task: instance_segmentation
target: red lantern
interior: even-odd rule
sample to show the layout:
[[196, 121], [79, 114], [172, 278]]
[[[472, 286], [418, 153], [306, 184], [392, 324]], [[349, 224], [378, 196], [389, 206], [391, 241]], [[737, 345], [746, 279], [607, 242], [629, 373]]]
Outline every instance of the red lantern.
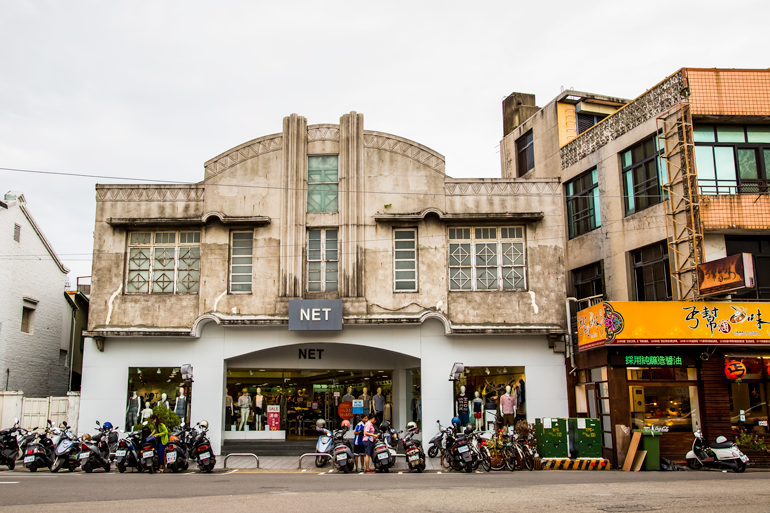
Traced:
[[738, 361], [726, 361], [725, 373], [728, 379], [736, 380], [741, 378], [745, 376], [747, 372], [746, 366], [742, 362]]

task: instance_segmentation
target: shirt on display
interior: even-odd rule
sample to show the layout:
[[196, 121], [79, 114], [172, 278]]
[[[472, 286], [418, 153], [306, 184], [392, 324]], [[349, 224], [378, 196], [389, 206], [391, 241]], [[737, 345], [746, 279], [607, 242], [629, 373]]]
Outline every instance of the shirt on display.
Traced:
[[500, 397], [500, 404], [501, 410], [503, 414], [515, 414], [515, 407], [517, 403], [517, 399], [515, 395], [508, 395], [506, 394]]
[[384, 410], [384, 397], [380, 394], [378, 394], [373, 397], [375, 411], [379, 412]]
[[458, 413], [468, 413], [469, 411], [469, 404], [468, 397], [465, 395], [460, 395], [457, 399]]

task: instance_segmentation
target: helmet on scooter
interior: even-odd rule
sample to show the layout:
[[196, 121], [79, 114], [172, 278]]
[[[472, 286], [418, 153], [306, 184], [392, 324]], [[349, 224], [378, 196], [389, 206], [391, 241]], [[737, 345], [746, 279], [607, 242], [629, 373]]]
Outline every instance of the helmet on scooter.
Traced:
[[406, 429], [409, 431], [416, 431], [417, 429], [417, 425], [415, 422], [411, 421], [408, 424], [407, 422]]
[[727, 442], [727, 440], [724, 436], [720, 436], [716, 438], [716, 443], [721, 444]]
[[113, 429], [113, 425], [109, 422], [106, 422], [103, 424], [103, 428], [106, 430], [111, 430]]
[[466, 434], [470, 434], [475, 430], [475, 426], [471, 423], [469, 423], [465, 426], [464, 433]]
[[460, 417], [453, 417], [451, 421], [451, 424], [456, 427], [459, 427], [461, 424], [461, 420], [458, 418]]
[[199, 424], [201, 428], [205, 429], [206, 431], [209, 427], [209, 423], [205, 420], [201, 420]]
[[390, 430], [391, 426], [389, 422], [388, 421], [384, 421], [380, 426], [380, 431], [384, 432], [388, 432]]
[[91, 435], [87, 433], [83, 435], [82, 439], [85, 441], [91, 441]]
[[324, 429], [326, 424], [326, 421], [323, 419], [318, 419], [316, 423], [317, 428], [320, 429]]
[[343, 420], [341, 424], [341, 426], [345, 428], [350, 429], [351, 425], [349, 421], [350, 420]]

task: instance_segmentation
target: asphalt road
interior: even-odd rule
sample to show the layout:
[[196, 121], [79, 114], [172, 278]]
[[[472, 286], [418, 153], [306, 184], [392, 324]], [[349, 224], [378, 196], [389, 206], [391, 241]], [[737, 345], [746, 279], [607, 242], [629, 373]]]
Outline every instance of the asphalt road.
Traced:
[[173, 474], [63, 473], [55, 474], [0, 471], [0, 511], [35, 511], [78, 512], [126, 510], [195, 511], [268, 511], [285, 512], [334, 511], [361, 508], [379, 512], [398, 511], [436, 512], [440, 513], [470, 511], [475, 513], [543, 510], [560, 511], [623, 513], [657, 511], [695, 512], [756, 511], [770, 511], [770, 473], [756, 472], [738, 474], [715, 471], [652, 473], [540, 471], [460, 474], [387, 474], [247, 473], [243, 472], [204, 474], [193, 473]]

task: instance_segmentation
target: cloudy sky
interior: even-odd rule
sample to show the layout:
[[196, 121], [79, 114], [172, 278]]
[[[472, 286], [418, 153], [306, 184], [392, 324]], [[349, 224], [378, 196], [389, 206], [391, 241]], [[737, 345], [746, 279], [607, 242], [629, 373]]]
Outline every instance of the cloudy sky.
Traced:
[[[500, 176], [501, 100], [513, 91], [535, 93], [541, 107], [566, 88], [633, 98], [681, 67], [766, 68], [768, 0], [696, 1], [671, 0], [562, 2], [546, 1], [428, 2], [242, 1], [0, 1], [0, 168], [194, 182], [203, 179], [203, 162], [252, 138], [281, 131], [283, 117], [296, 111], [313, 123], [337, 123], [342, 114], [354, 110], [365, 114], [365, 128], [396, 134], [419, 142], [445, 155], [447, 174], [454, 177], [493, 177]], [[25, 192], [29, 208], [74, 276], [90, 275], [96, 183], [118, 183], [122, 180], [48, 176], [0, 170], [1, 195], [11, 189]]]

